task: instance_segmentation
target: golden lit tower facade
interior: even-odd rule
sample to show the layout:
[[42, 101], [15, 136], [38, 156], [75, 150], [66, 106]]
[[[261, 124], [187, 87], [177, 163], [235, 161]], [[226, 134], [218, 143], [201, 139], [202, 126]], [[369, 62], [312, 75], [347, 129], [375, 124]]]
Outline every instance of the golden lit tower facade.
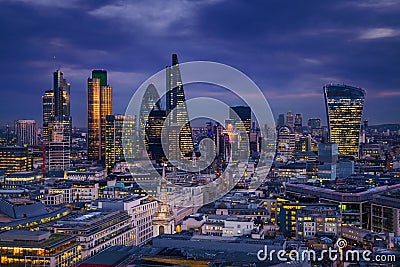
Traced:
[[357, 157], [359, 156], [359, 147], [361, 123], [365, 98], [365, 92], [363, 89], [345, 85], [338, 85], [330, 84], [323, 87], [324, 91], [325, 100], [330, 139], [330, 142], [338, 144], [338, 150], [339, 154]]
[[[169, 134], [169, 151], [168, 155], [174, 159], [178, 159], [182, 157], [190, 157], [194, 148], [189, 118], [186, 106], [186, 102], [177, 55], [173, 53], [172, 58], [172, 66], [168, 66], [166, 70], [166, 109], [169, 125], [167, 125]], [[181, 151], [181, 155], [175, 154], [180, 150], [176, 149], [179, 147]], [[179, 138], [175, 137], [179, 136]]]
[[104, 70], [92, 70], [92, 78], [88, 78], [88, 159], [94, 161], [105, 163], [105, 149], [106, 145], [105, 141], [106, 125], [106, 115], [112, 115], [112, 87], [107, 84], [107, 72]]

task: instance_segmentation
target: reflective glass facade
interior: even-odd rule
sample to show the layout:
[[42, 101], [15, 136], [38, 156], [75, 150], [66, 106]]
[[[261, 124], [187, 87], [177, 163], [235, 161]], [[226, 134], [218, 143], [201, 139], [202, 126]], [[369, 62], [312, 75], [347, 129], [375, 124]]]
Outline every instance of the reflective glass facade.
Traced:
[[107, 83], [107, 72], [104, 70], [92, 70], [92, 78], [88, 78], [88, 159], [90, 160], [104, 163], [106, 155], [105, 150], [106, 150], [105, 146], [106, 118], [107, 115], [112, 115], [112, 87], [108, 85], [104, 85]]
[[[178, 159], [189, 155], [190, 158], [192, 150], [194, 149], [193, 142], [189, 119], [186, 107], [186, 102], [177, 55], [173, 53], [172, 58], [172, 66], [166, 69], [167, 80], [166, 97], [166, 110], [169, 117], [168, 133], [169, 151], [168, 155], [173, 159]], [[179, 155], [179, 154], [178, 146], [183, 154]]]
[[359, 151], [359, 140], [362, 116], [365, 97], [365, 92], [363, 89], [344, 85], [329, 85], [323, 86], [327, 113], [328, 128], [329, 126], [330, 142], [338, 143], [338, 150], [339, 154], [358, 157]]

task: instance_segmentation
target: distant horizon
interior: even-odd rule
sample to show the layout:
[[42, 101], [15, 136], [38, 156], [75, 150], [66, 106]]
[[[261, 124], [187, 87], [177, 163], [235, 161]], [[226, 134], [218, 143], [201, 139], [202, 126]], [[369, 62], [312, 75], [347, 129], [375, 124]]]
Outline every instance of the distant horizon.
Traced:
[[[392, 126], [398, 126], [400, 129], [400, 123], [384, 123], [382, 124], [369, 124], [368, 127], [377, 128], [375, 127]], [[87, 125], [85, 126], [76, 126], [74, 125], [71, 127], [76, 128], [82, 130], [86, 130], [87, 132]], [[192, 128], [197, 128], [206, 127], [206, 125], [203, 125], [203, 126], [195, 124], [196, 125], [191, 125]], [[0, 129], [3, 130], [7, 129], [6, 128], [6, 126], [2, 125], [0, 125]], [[303, 123], [303, 127], [307, 127], [307, 123]], [[321, 127], [328, 127], [328, 125], [321, 125]], [[13, 124], [12, 124], [10, 128], [12, 129], [14, 128]], [[38, 128], [42, 129], [42, 128], [39, 124]], [[116, 115], [121, 115], [119, 114], [113, 114]]]
[[[0, 4], [0, 21], [5, 27], [0, 28], [0, 34], [5, 37], [0, 46], [0, 78], [2, 82], [0, 104], [0, 124], [9, 123], [16, 119], [31, 118], [41, 122], [41, 97], [46, 90], [52, 89], [52, 72], [59, 68], [71, 86], [71, 116], [77, 125], [86, 125], [87, 95], [87, 80], [92, 69], [104, 69], [108, 71], [108, 82], [114, 89], [114, 113], [123, 114], [130, 98], [142, 82], [171, 63], [171, 54], [178, 53], [180, 63], [195, 61], [210, 61], [222, 63], [236, 68], [251, 78], [263, 92], [271, 107], [273, 114], [302, 111], [303, 117], [319, 117], [326, 121], [322, 87], [327, 83], [338, 83], [362, 88], [367, 91], [364, 115], [372, 124], [387, 123], [400, 123], [399, 111], [400, 95], [400, 22], [398, 18], [400, 4], [395, 1], [339, 1], [323, 2], [312, 0], [306, 3], [289, 1], [229, 1], [224, 0], [182, 1], [176, 0], [166, 1], [156, 0], [150, 5], [145, 1], [124, 2], [96, 1], [22, 1], [2, 0]], [[201, 95], [220, 96], [224, 94], [211, 88], [200, 92], [187, 90], [187, 97]]]

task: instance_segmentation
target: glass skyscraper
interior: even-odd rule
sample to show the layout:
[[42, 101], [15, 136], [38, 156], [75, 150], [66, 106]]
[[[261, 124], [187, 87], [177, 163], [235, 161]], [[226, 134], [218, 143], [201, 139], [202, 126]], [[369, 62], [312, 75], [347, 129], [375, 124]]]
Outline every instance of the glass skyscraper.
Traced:
[[92, 78], [88, 78], [88, 159], [94, 161], [105, 163], [105, 143], [106, 121], [106, 115], [112, 115], [112, 87], [107, 84], [107, 72], [104, 70], [92, 70]]
[[72, 131], [72, 119], [70, 115], [70, 85], [64, 77], [63, 72], [57, 70], [53, 72], [53, 89], [46, 91], [42, 98], [43, 104], [43, 129], [42, 140], [45, 147], [45, 156], [44, 158], [46, 170], [50, 172], [61, 172], [70, 166], [71, 133]]
[[337, 143], [338, 145], [338, 150], [339, 154], [357, 157], [359, 156], [359, 143], [361, 123], [365, 97], [365, 92], [363, 89], [345, 85], [338, 85], [331, 84], [323, 86], [326, 107], [328, 126], [329, 130], [330, 142]]
[[[131, 142], [125, 145], [133, 150], [135, 150], [136, 146], [136, 139], [137, 135], [136, 131], [137, 127], [136, 122], [136, 116], [112, 115], [106, 115], [105, 148], [105, 154], [106, 152], [105, 164], [108, 171], [112, 170], [116, 163], [122, 162], [126, 160], [123, 150], [123, 131], [125, 131], [124, 135], [127, 141]], [[130, 151], [127, 155], [134, 155], [136, 151]], [[125, 123], [125, 128], [123, 127]]]
[[17, 145], [22, 146], [36, 146], [37, 144], [37, 129], [36, 122], [33, 120], [17, 120], [14, 122], [15, 126], [15, 131], [17, 138]]
[[53, 74], [53, 79], [54, 101], [54, 115], [60, 117], [69, 117], [70, 115], [70, 84], [66, 82], [66, 81], [63, 76], [63, 72], [59, 71], [61, 70], [56, 70]]
[[238, 118], [232, 113], [236, 113], [239, 118], [243, 124], [243, 125], [245, 128], [247, 134], [250, 135], [251, 129], [251, 108], [247, 106], [234, 106], [236, 107], [231, 107], [231, 109], [229, 111], [229, 118], [232, 119]]
[[[168, 126], [168, 137], [169, 147], [168, 156], [170, 160], [177, 160], [183, 157], [191, 157], [191, 154], [194, 148], [190, 124], [186, 106], [186, 102], [177, 55], [173, 53], [172, 58], [172, 66], [166, 68], [166, 111], [169, 118], [167, 128]], [[179, 149], [176, 148], [180, 148], [181, 153], [179, 156]]]
[[49, 124], [50, 120], [54, 115], [54, 91], [52, 90], [47, 90], [43, 96], [42, 95], [43, 109], [43, 118], [42, 137], [42, 141], [47, 144], [50, 140], [49, 133]]

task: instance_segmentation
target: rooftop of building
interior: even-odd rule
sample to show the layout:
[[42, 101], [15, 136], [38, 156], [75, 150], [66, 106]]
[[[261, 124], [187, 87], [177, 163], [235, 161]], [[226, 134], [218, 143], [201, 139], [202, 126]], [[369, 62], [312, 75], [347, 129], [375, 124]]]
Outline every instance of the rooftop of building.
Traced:
[[372, 201], [372, 203], [376, 205], [380, 205], [395, 208], [400, 209], [400, 191], [397, 191], [390, 194], [382, 195], [375, 196]]
[[138, 248], [136, 247], [125, 246], [121, 246], [117, 245], [119, 246], [113, 246], [108, 248], [103, 251], [98, 253], [86, 260], [82, 262], [79, 266], [87, 266], [85, 265], [92, 266], [97, 265], [106, 266], [104, 265], [111, 266], [117, 266], [125, 261], [131, 257], [134, 252], [138, 250]]
[[7, 177], [19, 177], [36, 176], [41, 176], [41, 174], [36, 171], [23, 171], [21, 172], [14, 172], [7, 175]]
[[3, 213], [0, 213], [0, 229], [4, 229], [7, 230], [15, 228], [22, 228], [27, 226], [38, 225], [43, 220], [48, 221], [48, 218], [54, 218], [58, 217], [59, 218], [69, 213], [71, 209], [64, 207], [66, 208], [60, 208], [51, 210], [47, 213], [40, 215], [27, 218], [17, 219], [14, 218], [7, 215]]
[[366, 201], [371, 200], [374, 195], [379, 194], [385, 193], [386, 191], [390, 191], [400, 189], [400, 184], [380, 186], [368, 188], [369, 187], [365, 187], [355, 188], [358, 190], [353, 190], [341, 191], [330, 188], [321, 187], [302, 184], [286, 183], [286, 191], [291, 193], [295, 193], [303, 195], [311, 195], [316, 196], [320, 198], [325, 198], [338, 201]]
[[0, 234], [0, 247], [15, 247], [36, 248], [40, 248], [49, 249], [60, 246], [67, 242], [75, 240], [75, 237], [66, 235], [58, 234], [51, 234], [50, 232], [42, 231], [17, 230], [16, 230], [10, 230]]
[[128, 218], [130, 216], [125, 212], [121, 211], [109, 210], [102, 210], [100, 211], [92, 211], [78, 212], [74, 212], [66, 216], [62, 219], [57, 221], [54, 225], [55, 228], [66, 229], [80, 230], [88, 232], [94, 232], [99, 230], [104, 223], [108, 221], [113, 220], [117, 217], [125, 218], [124, 217]]
[[43, 204], [39, 202], [33, 201], [27, 198], [12, 198], [8, 199], [0, 198], [0, 211], [8, 216], [13, 219], [20, 219], [33, 217], [43, 215], [49, 212]]
[[365, 90], [361, 88], [348, 85], [343, 84], [339, 84], [331, 83], [330, 84], [326, 84], [324, 87], [324, 89], [337, 90], [347, 90], [357, 92], [355, 93], [359, 94], [365, 95]]

